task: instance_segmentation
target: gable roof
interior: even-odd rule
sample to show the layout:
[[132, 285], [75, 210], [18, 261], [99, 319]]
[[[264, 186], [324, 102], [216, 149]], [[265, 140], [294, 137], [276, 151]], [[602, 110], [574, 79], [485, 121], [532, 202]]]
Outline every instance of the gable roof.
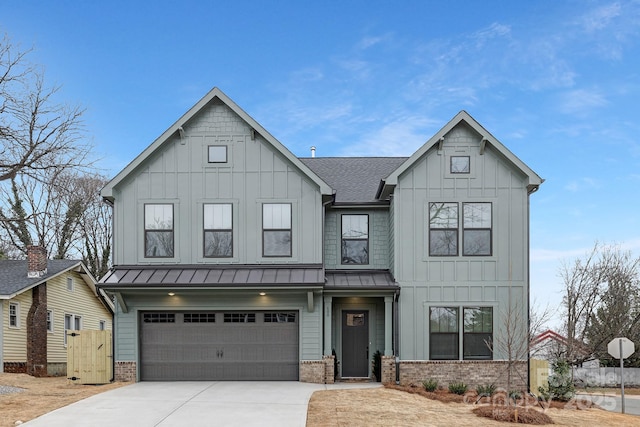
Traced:
[[259, 134], [288, 160], [304, 173], [307, 176], [320, 188], [320, 192], [325, 195], [331, 195], [333, 191], [322, 179], [302, 162], [281, 143], [218, 88], [216, 86], [182, 116], [120, 172], [103, 188], [101, 193], [104, 199], [113, 201], [113, 189], [139, 166], [171, 137], [181, 130], [183, 126], [211, 102], [216, 99], [222, 102], [250, 126], [254, 130]]
[[80, 274], [84, 281], [94, 294], [98, 297], [108, 310], [113, 311], [113, 307], [110, 301], [102, 291], [98, 291], [96, 287], [97, 281], [88, 270], [83, 262], [79, 260], [47, 260], [47, 271], [42, 277], [28, 277], [27, 273], [28, 269], [28, 260], [0, 260], [0, 300], [13, 298], [18, 295], [67, 272], [72, 270]]
[[466, 111], [462, 110], [399, 167], [384, 180], [384, 184], [380, 189], [378, 193], [378, 198], [386, 198], [393, 190], [397, 184], [399, 176], [408, 169], [429, 150], [436, 145], [455, 127], [460, 123], [464, 122], [468, 125], [482, 137], [481, 150], [484, 149], [485, 144], [489, 144], [505, 157], [513, 166], [521, 171], [528, 178], [527, 187], [529, 193], [536, 191], [540, 185], [545, 181], [509, 150], [471, 116]]
[[407, 157], [335, 157], [317, 158], [301, 158], [300, 160], [318, 175], [335, 190], [335, 197], [334, 204], [381, 203], [376, 195], [380, 182], [407, 160]]

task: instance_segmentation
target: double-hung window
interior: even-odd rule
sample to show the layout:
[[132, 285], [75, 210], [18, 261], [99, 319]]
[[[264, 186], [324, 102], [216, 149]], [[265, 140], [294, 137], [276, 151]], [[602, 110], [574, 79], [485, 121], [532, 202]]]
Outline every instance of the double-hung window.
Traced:
[[285, 203], [265, 203], [263, 206], [263, 233], [262, 237], [263, 247], [263, 257], [292, 257], [292, 209], [291, 204]]
[[430, 336], [429, 345], [430, 353], [429, 357], [433, 360], [455, 360], [459, 358], [459, 307], [431, 307], [429, 316], [430, 330]]
[[147, 204], [144, 206], [145, 236], [145, 257], [168, 258], [174, 257], [174, 231], [173, 208], [173, 204]]
[[11, 327], [18, 328], [20, 327], [19, 320], [19, 305], [16, 303], [9, 303], [9, 326]]
[[368, 215], [364, 214], [356, 215], [342, 215], [342, 241], [341, 245], [342, 249], [342, 264], [369, 264], [369, 240]]
[[465, 307], [463, 310], [464, 326], [463, 345], [463, 352], [464, 359], [492, 359], [493, 321], [493, 311], [492, 307]]
[[232, 204], [204, 204], [203, 220], [204, 236], [204, 256], [214, 258], [233, 257], [233, 233]]
[[461, 211], [459, 204], [454, 202], [430, 202], [429, 207], [429, 256], [457, 256], [460, 252], [459, 247], [461, 243], [463, 256], [490, 256], [492, 252], [492, 204], [488, 202], [467, 202], [461, 203]]

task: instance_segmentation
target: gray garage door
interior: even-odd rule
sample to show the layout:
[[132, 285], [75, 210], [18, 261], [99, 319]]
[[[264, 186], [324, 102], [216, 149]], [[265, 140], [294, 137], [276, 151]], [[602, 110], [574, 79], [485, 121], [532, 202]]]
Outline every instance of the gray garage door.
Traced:
[[142, 312], [140, 333], [141, 339], [141, 380], [298, 380], [298, 313], [278, 311], [252, 312], [199, 312]]

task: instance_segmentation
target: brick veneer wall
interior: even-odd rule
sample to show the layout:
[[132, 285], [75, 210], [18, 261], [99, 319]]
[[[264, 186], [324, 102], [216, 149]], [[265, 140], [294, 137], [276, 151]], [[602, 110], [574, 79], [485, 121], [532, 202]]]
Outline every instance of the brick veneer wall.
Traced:
[[119, 381], [128, 382], [137, 380], [137, 369], [136, 362], [132, 361], [117, 361], [115, 364], [115, 370], [114, 377], [115, 381]]
[[381, 356], [381, 377], [380, 382], [383, 384], [396, 384], [396, 360], [395, 356]]
[[[399, 381], [401, 385], [420, 384], [424, 381], [430, 379], [437, 380], [440, 386], [446, 387], [452, 382], [463, 382], [472, 388], [482, 385], [494, 384], [498, 387], [506, 389], [507, 383], [508, 361], [400, 361], [399, 368]], [[518, 361], [513, 368], [511, 383], [511, 390], [527, 390], [527, 361]]]
[[323, 360], [300, 361], [299, 370], [299, 382], [305, 382], [321, 384], [334, 384], [334, 356], [323, 356]]
[[42, 283], [32, 289], [32, 303], [27, 316], [27, 373], [36, 377], [44, 377], [48, 375], [47, 370], [47, 298], [46, 283]]
[[3, 365], [3, 372], [8, 373], [27, 373], [27, 366], [26, 362], [4, 362]]

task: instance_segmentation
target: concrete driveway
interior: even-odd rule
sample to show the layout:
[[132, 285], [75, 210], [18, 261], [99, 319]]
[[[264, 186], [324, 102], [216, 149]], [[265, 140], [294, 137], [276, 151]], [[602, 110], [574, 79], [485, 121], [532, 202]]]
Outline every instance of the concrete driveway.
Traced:
[[306, 425], [307, 405], [313, 391], [344, 388], [367, 388], [380, 387], [380, 383], [322, 385], [296, 382], [141, 382], [99, 394], [46, 414], [25, 424], [30, 427], [83, 426], [123, 427], [128, 426], [145, 427], [158, 426], [162, 427], [177, 426], [257, 426], [300, 427]]

